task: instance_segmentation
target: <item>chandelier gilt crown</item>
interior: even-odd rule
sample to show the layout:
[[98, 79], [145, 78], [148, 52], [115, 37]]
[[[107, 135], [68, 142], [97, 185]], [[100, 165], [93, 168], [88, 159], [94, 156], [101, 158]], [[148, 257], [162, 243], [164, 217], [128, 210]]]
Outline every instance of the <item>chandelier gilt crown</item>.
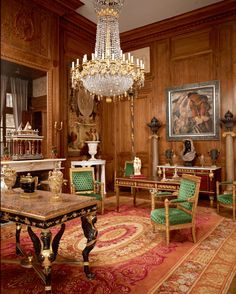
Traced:
[[95, 51], [92, 55], [90, 60], [87, 59], [87, 54], [83, 55], [82, 65], [80, 65], [78, 58], [76, 62], [72, 62], [71, 75], [73, 88], [79, 88], [82, 82], [83, 86], [92, 96], [96, 95], [99, 100], [105, 97], [107, 101], [116, 101], [128, 96], [127, 93], [134, 88], [136, 89], [142, 87], [144, 84], [144, 62], [140, 59], [133, 60], [135, 59], [129, 52], [127, 55], [123, 54], [120, 46], [119, 27], [118, 19], [125, 0], [94, 0], [94, 7], [98, 19], [97, 26]]

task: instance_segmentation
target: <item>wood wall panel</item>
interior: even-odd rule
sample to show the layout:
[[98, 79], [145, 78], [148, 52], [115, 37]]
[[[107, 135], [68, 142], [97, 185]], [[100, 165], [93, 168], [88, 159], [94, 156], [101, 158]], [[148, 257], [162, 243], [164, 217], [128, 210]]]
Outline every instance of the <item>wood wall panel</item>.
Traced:
[[[179, 164], [183, 164], [179, 155], [183, 147], [182, 141], [168, 142], [166, 138], [166, 120], [168, 119], [166, 115], [166, 88], [176, 86], [180, 86], [186, 84], [204, 82], [212, 80], [220, 80], [221, 86], [221, 97], [220, 108], [232, 107], [234, 115], [236, 115], [235, 102], [235, 96], [230, 93], [235, 90], [233, 80], [233, 53], [235, 50], [232, 43], [235, 38], [235, 21], [221, 19], [222, 24], [218, 24], [220, 18], [217, 18], [217, 25], [211, 24], [201, 24], [201, 29], [195, 29], [199, 25], [188, 26], [188, 31], [171, 35], [170, 30], [166, 36], [162, 35], [161, 40], [158, 35], [155, 41], [152, 35], [151, 43], [145, 44], [150, 47], [151, 57], [151, 73], [146, 75], [145, 88], [139, 92], [141, 96], [144, 91], [146, 99], [146, 104], [150, 104], [150, 108], [146, 107], [145, 103], [139, 103], [139, 99], [135, 103], [135, 111], [137, 114], [138, 120], [135, 125], [138, 125], [138, 133], [135, 131], [135, 149], [140, 152], [140, 157], [143, 154], [148, 154], [143, 163], [146, 169], [146, 164], [148, 161], [148, 167], [147, 174], [150, 174], [151, 168], [151, 155], [150, 142], [144, 146], [145, 137], [151, 132], [140, 123], [148, 118], [149, 122], [154, 115], [164, 124], [159, 131], [159, 161], [162, 165], [166, 162], [165, 157], [165, 150], [169, 148], [173, 149], [179, 157]], [[127, 110], [121, 112], [117, 111], [116, 123], [121, 127], [114, 129], [115, 136], [117, 143], [115, 146], [118, 166], [123, 164], [124, 158], [127, 159], [132, 156], [130, 147], [130, 127], [127, 125], [128, 121], [122, 118], [128, 114]], [[203, 141], [195, 141], [194, 144], [198, 155], [204, 154], [206, 160], [206, 164], [210, 166], [211, 162], [208, 152], [215, 147], [221, 150], [221, 156], [218, 163], [222, 165], [223, 175], [223, 179], [225, 175], [225, 144], [221, 137], [219, 140]], [[123, 38], [124, 48], [131, 50], [137, 49], [137, 44], [142, 44], [143, 40], [136, 39], [137, 42], [132, 44], [129, 40], [128, 33], [124, 33], [127, 39], [127, 46]], [[223, 99], [224, 93], [232, 97], [229, 104]], [[224, 77], [224, 70], [229, 70]], [[198, 157], [195, 164], [200, 164]], [[102, 114], [106, 118], [106, 111]]]
[[19, 1], [13, 0], [7, 1], [3, 0], [1, 4], [1, 41], [2, 45], [7, 44], [8, 48], [19, 51], [29, 53], [27, 54], [35, 57], [33, 58], [38, 58], [39, 60], [44, 58], [48, 60], [52, 58], [51, 46], [51, 42], [53, 39], [53, 35], [52, 24], [55, 28], [55, 24], [53, 21], [53, 14], [46, 10], [39, 7], [32, 2], [28, 6], [29, 2], [27, 1]]
[[[232, 91], [232, 107], [234, 114], [236, 110], [236, 20], [232, 25], [232, 48], [231, 46], [232, 54], [232, 86], [233, 84]], [[235, 161], [236, 163], [236, 159], [235, 157]]]
[[[168, 142], [166, 138], [166, 120], [168, 119], [166, 115], [166, 88], [176, 86], [181, 86], [185, 84], [204, 82], [214, 80], [220, 80], [221, 86], [221, 101], [219, 106], [221, 110], [221, 118], [223, 109], [232, 106], [231, 110], [236, 116], [235, 102], [235, 85], [234, 87], [235, 78], [233, 72], [235, 65], [235, 50], [232, 43], [235, 42], [235, 14], [231, 10], [229, 19], [226, 12], [221, 18], [218, 14], [217, 17], [208, 14], [206, 23], [203, 19], [198, 22], [192, 14], [192, 23], [187, 25], [184, 20], [181, 28], [181, 20], [177, 27], [168, 27], [168, 33], [160, 32], [161, 24], [157, 31], [151, 35], [152, 25], [150, 30], [146, 29], [146, 37], [143, 31], [138, 29], [133, 32], [126, 32], [123, 36], [122, 43], [123, 49], [133, 51], [139, 44], [140, 47], [149, 46], [151, 54], [151, 73], [146, 76], [145, 87], [140, 93], [145, 92], [146, 100], [146, 104], [150, 104], [150, 108], [146, 107], [145, 103], [139, 103], [139, 99], [135, 103], [135, 109], [138, 119], [136, 123], [138, 130], [135, 134], [135, 149], [140, 151], [140, 155], [144, 154], [148, 154], [148, 174], [150, 174], [151, 166], [151, 157], [149, 145], [144, 146], [145, 137], [151, 132], [141, 122], [147, 119], [150, 121], [153, 116], [156, 116], [163, 124], [159, 131], [159, 161], [162, 165], [166, 162], [164, 154], [166, 149], [170, 148], [174, 150], [179, 157], [179, 164], [183, 164], [179, 155], [183, 147], [182, 141]], [[123, 119], [124, 115], [128, 115], [127, 110], [122, 112], [118, 111], [116, 120], [119, 125], [123, 122], [122, 134], [119, 129], [114, 129], [114, 131], [117, 142], [115, 146], [116, 150], [117, 162], [121, 165], [123, 159], [131, 156], [131, 150], [126, 150], [130, 143], [130, 127], [127, 126], [127, 120]], [[220, 136], [220, 140], [202, 141], [193, 141], [198, 155], [204, 154], [206, 160], [206, 164], [210, 165], [211, 161], [208, 153], [210, 149], [216, 148], [221, 150], [219, 161], [223, 171], [222, 178], [225, 178], [225, 143]], [[224, 94], [231, 98], [224, 99]], [[198, 157], [195, 164], [200, 164]], [[216, 13], [221, 14], [220, 10]], [[106, 116], [105, 111], [102, 115]], [[223, 73], [227, 70], [226, 74]]]
[[131, 118], [130, 105], [130, 101], [123, 101], [120, 103], [115, 103], [114, 106], [116, 107], [117, 119], [117, 137], [116, 146], [117, 152], [126, 152], [131, 151]]
[[236, 84], [233, 83], [234, 74], [233, 76], [233, 65], [235, 64], [235, 60], [233, 60], [234, 53], [235, 49], [233, 46], [233, 41], [236, 37], [232, 35], [235, 30], [236, 23], [230, 23], [219, 27], [219, 52], [218, 73], [221, 78], [221, 89], [222, 97], [221, 116], [225, 116], [224, 115], [226, 111], [230, 110], [235, 112], [236, 108], [235, 99], [236, 99], [235, 92], [235, 87], [231, 86]]
[[195, 83], [209, 81], [215, 79], [212, 75], [212, 54], [210, 53], [200, 55], [196, 56], [195, 55], [191, 57], [189, 56], [185, 58], [172, 61], [171, 64], [171, 86], [175, 86], [191, 83]]
[[210, 42], [210, 32], [208, 29], [207, 31], [197, 32], [192, 33], [178, 36], [176, 37], [171, 38], [171, 59], [180, 57], [183, 58], [183, 56], [192, 56], [195, 54], [199, 54], [199, 53], [208, 51], [211, 49]]
[[30, 67], [44, 71], [47, 73], [48, 80], [47, 111], [46, 115], [47, 121], [45, 125], [47, 129], [47, 142], [44, 140], [44, 156], [46, 157], [51, 155], [51, 150], [54, 143], [60, 150], [60, 142], [57, 141], [53, 131], [53, 125], [54, 121], [60, 121], [59, 104], [59, 62], [59, 30], [59, 17], [48, 10], [39, 6], [35, 2], [23, 0], [22, 1], [10, 0], [3, 0], [1, 3], [1, 58]]
[[[235, 32], [236, 25], [236, 21], [234, 22], [230, 22], [218, 27], [219, 37], [219, 44], [218, 67], [218, 75], [220, 76], [221, 84], [221, 100], [220, 115], [222, 119], [226, 113], [229, 109], [235, 116], [236, 112], [236, 87], [234, 70], [235, 60], [235, 54], [236, 50], [234, 45], [235, 45], [236, 36]], [[225, 174], [225, 156], [226, 158], [225, 149], [225, 139], [222, 135], [221, 139], [221, 144], [219, 148], [221, 152], [221, 158], [223, 167], [223, 171]], [[236, 139], [234, 136], [234, 149], [235, 177], [236, 175]], [[225, 130], [222, 129], [221, 136]]]
[[140, 98], [136, 99], [134, 106], [134, 133], [135, 151], [136, 153], [141, 152], [147, 152], [148, 154], [149, 138], [149, 129], [147, 125], [150, 121], [150, 99], [151, 98], [148, 97], [144, 98]]

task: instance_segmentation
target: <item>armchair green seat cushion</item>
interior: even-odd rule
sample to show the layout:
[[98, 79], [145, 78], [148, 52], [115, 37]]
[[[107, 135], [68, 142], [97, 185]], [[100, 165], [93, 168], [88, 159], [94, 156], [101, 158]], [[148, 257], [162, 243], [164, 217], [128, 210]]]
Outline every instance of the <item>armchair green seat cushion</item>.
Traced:
[[173, 194], [169, 191], [158, 191], [155, 196], [158, 196], [156, 197], [161, 196]]
[[236, 181], [225, 181], [221, 182], [217, 181], [216, 184], [217, 208], [217, 212], [220, 213], [220, 207], [222, 207], [232, 209], [233, 213], [233, 219], [235, 222], [236, 218]]
[[222, 195], [218, 195], [217, 198], [218, 202], [223, 203], [221, 204], [225, 204], [232, 205], [233, 201], [233, 199], [232, 194], [220, 194]]
[[[168, 200], [168, 195], [166, 195], [165, 204], [164, 208], [154, 208], [155, 202], [153, 199], [153, 197], [159, 197], [152, 192], [152, 209], [150, 216], [151, 222], [153, 226], [153, 230], [157, 229], [166, 231], [166, 241], [169, 245], [170, 230], [173, 230], [187, 228], [192, 228], [193, 241], [196, 242], [195, 229], [195, 220], [199, 194], [200, 184], [201, 178], [193, 175], [183, 174], [181, 179], [180, 186], [178, 192], [178, 198], [174, 199]], [[169, 204], [176, 205], [176, 207], [169, 207]]]
[[[181, 210], [173, 208], [169, 208], [169, 224], [171, 225], [188, 223], [192, 221], [192, 216], [185, 212]], [[166, 221], [165, 208], [159, 208], [161, 209], [156, 209], [152, 211], [151, 212], [151, 220], [161, 224], [165, 224]]]
[[95, 200], [102, 200], [102, 196], [100, 194], [96, 193], [89, 193], [83, 192], [85, 193], [79, 193], [80, 195], [92, 197], [97, 199]]
[[95, 180], [94, 172], [94, 168], [92, 167], [80, 167], [76, 168], [70, 168], [70, 181], [71, 193], [90, 197], [94, 198], [97, 200], [101, 202], [101, 207], [102, 213], [103, 215], [104, 209], [104, 184], [100, 182]]

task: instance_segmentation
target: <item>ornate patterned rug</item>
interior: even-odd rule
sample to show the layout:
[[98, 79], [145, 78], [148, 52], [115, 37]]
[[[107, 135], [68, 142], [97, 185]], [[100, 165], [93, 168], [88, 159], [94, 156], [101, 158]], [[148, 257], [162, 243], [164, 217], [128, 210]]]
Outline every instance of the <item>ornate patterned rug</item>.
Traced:
[[[197, 238], [198, 242], [194, 244], [189, 230], [171, 231], [171, 245], [166, 246], [164, 233], [153, 233], [149, 218], [150, 208], [140, 207], [134, 207], [129, 203], [121, 205], [119, 214], [114, 210], [114, 206], [106, 211], [105, 215], [98, 215], [97, 227], [99, 232], [96, 246], [90, 254], [91, 269], [96, 275], [96, 279], [91, 281], [87, 280], [80, 264], [82, 260], [81, 254], [86, 241], [80, 228], [79, 220], [66, 223], [66, 229], [60, 244], [58, 263], [53, 264], [52, 271], [52, 285], [53, 293], [66, 293], [73, 294], [86, 293], [90, 294], [111, 293], [133, 293], [137, 294], [150, 293], [220, 293], [226, 293], [230, 283], [236, 271], [236, 224], [230, 219], [218, 216], [213, 208], [199, 207], [197, 218]], [[26, 269], [15, 263], [3, 264], [1, 270], [1, 293], [44, 293], [44, 288], [40, 279], [33, 269]], [[1, 252], [1, 258], [15, 260], [15, 241], [13, 225], [4, 225], [2, 229]], [[21, 235], [21, 244], [27, 252], [33, 251], [31, 242], [24, 229]], [[64, 258], [68, 261], [76, 259], [78, 263], [64, 263]], [[55, 234], [57, 228], [52, 230]]]

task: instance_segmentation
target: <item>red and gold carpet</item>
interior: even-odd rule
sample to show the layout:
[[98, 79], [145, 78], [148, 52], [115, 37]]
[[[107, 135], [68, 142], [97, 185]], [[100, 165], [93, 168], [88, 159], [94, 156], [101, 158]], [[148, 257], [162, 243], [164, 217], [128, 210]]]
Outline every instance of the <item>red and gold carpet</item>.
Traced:
[[[87, 280], [83, 272], [83, 268], [78, 264], [70, 264], [60, 263], [62, 258], [82, 260], [81, 255], [85, 242], [78, 220], [67, 223], [66, 230], [60, 243], [58, 263], [53, 264], [52, 275], [52, 285], [53, 293], [69, 294], [92, 293], [133, 293], [137, 294], [156, 293], [220, 293], [226, 293], [229, 285], [236, 271], [236, 224], [230, 219], [218, 216], [213, 208], [199, 207], [197, 218], [197, 244], [192, 243], [191, 235], [189, 230], [171, 231], [171, 242], [169, 246], [165, 246], [165, 234], [153, 233], [149, 218], [150, 208], [138, 207], [134, 208], [130, 203], [121, 206], [120, 213], [116, 212], [113, 207], [103, 215], [98, 215], [97, 227], [99, 232], [96, 246], [90, 255], [91, 269], [96, 275], [96, 279], [91, 281]], [[17, 264], [2, 264], [1, 273], [1, 293], [44, 293], [44, 288], [41, 281], [33, 269], [26, 269]], [[5, 225], [2, 229], [1, 254], [2, 259], [15, 259], [15, 243], [13, 227]], [[32, 244], [24, 230], [21, 237], [21, 243], [26, 251], [32, 251]]]

